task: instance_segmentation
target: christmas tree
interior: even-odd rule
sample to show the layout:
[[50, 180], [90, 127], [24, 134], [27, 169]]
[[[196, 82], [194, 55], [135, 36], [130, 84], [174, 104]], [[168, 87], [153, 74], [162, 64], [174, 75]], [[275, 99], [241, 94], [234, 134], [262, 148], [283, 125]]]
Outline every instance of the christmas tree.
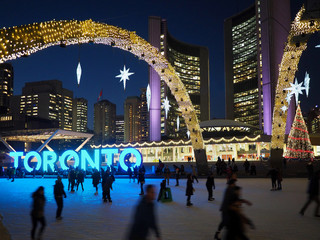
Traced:
[[294, 121], [291, 128], [290, 133], [288, 137], [288, 141], [285, 156], [285, 158], [294, 158], [309, 159], [314, 157], [313, 149], [310, 140], [306, 125], [303, 116], [301, 112], [300, 103], [297, 108]]

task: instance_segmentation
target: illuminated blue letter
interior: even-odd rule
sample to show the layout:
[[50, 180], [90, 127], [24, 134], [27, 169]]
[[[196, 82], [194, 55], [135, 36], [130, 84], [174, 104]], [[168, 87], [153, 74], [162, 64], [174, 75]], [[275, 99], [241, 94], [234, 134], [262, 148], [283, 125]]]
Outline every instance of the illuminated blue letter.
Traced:
[[[124, 159], [126, 155], [130, 153], [131, 154], [135, 155], [136, 159], [136, 162], [134, 166], [135, 168], [135, 166], [139, 167], [141, 165], [142, 161], [142, 156], [140, 152], [136, 149], [132, 148], [127, 148], [122, 151], [119, 158], [120, 165], [123, 170], [126, 171], [128, 170], [128, 168], [125, 163], [125, 159]], [[131, 168], [133, 172], [133, 167], [131, 167]]]
[[107, 158], [107, 165], [110, 165], [108, 166], [112, 165], [113, 161], [113, 155], [118, 153], [120, 151], [116, 148], [112, 148], [108, 149], [101, 149], [101, 155], [105, 154]]
[[68, 170], [68, 166], [65, 165], [65, 161], [67, 157], [68, 161], [69, 159], [74, 158], [74, 166], [75, 168], [79, 166], [79, 157], [77, 153], [75, 151], [71, 150], [68, 150], [66, 151], [61, 155], [59, 159], [61, 168], [64, 170]]
[[100, 166], [100, 151], [99, 149], [95, 149], [94, 152], [94, 162], [92, 159], [89, 155], [87, 151], [88, 150], [81, 150], [80, 155], [81, 153], [81, 169], [86, 170], [87, 160], [89, 164], [92, 168], [95, 168], [99, 170]]
[[9, 156], [14, 158], [14, 167], [17, 168], [18, 166], [19, 161], [19, 157], [22, 157], [23, 156], [23, 152], [11, 152], [10, 151]]
[[56, 162], [57, 158], [57, 156], [55, 152], [51, 151], [43, 151], [43, 171], [48, 171], [48, 164], [53, 172], [55, 171], [54, 164]]
[[37, 164], [35, 170], [39, 170], [41, 166], [41, 161], [42, 161], [41, 157], [39, 153], [35, 151], [30, 151], [32, 152], [27, 153], [24, 159], [24, 165], [25, 169], [29, 172], [31, 172], [34, 170], [29, 166], [28, 162], [31, 157], [33, 158], [33, 157], [37, 158]]

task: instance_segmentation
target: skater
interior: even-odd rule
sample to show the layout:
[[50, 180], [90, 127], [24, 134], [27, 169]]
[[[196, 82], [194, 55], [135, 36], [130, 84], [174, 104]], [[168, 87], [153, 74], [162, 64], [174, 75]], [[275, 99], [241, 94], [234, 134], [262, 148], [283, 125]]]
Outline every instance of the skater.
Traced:
[[267, 174], [268, 177], [270, 174], [272, 184], [272, 188], [271, 191], [276, 191], [277, 189], [276, 183], [278, 176], [278, 171], [274, 168], [272, 168]]
[[162, 182], [160, 184], [160, 188], [157, 200], [159, 202], [160, 201], [164, 191], [165, 191], [166, 187], [166, 180], [162, 180]]
[[81, 184], [82, 190], [83, 192], [84, 190], [83, 184], [85, 176], [85, 175], [83, 171], [81, 170], [80, 170], [77, 175], [77, 192], [80, 184]]
[[245, 173], [249, 174], [247, 173], [249, 173], [250, 164], [248, 160], [246, 159], [244, 163], [243, 162], [243, 166], [245, 169]]
[[256, 176], [257, 175], [256, 171], [256, 167], [254, 163], [252, 163], [250, 167], [250, 175], [255, 175]]
[[131, 183], [132, 177], [133, 173], [132, 175], [132, 171], [131, 166], [129, 166], [127, 171], [129, 178], [129, 183]]
[[191, 164], [192, 174], [192, 181], [196, 180], [197, 182], [198, 184], [199, 182], [197, 178], [197, 173], [196, 168], [192, 165]]
[[134, 216], [133, 224], [131, 226], [128, 239], [131, 240], [146, 240], [149, 234], [149, 229], [152, 229], [155, 233], [157, 240], [161, 240], [160, 233], [157, 223], [155, 213], [154, 205], [154, 201], [156, 197], [155, 187], [152, 185], [147, 185], [146, 188], [146, 194], [141, 200], [136, 208]]
[[278, 167], [277, 172], [278, 172], [277, 179], [277, 183], [278, 187], [277, 185], [277, 190], [282, 190], [282, 184], [283, 178], [282, 177], [282, 173]]
[[75, 192], [74, 187], [75, 186], [76, 174], [75, 170], [72, 168], [71, 169], [69, 174], [70, 174], [69, 178], [70, 177], [71, 188], [71, 192]]
[[138, 168], [136, 165], [133, 170], [134, 170], [133, 173], [133, 181], [134, 183], [136, 178], [138, 183], [139, 185], [138, 176], [138, 171], [139, 173]]
[[110, 193], [110, 189], [113, 190], [112, 186], [114, 179], [113, 181], [113, 177], [114, 176], [110, 175], [110, 171], [108, 169], [107, 172], [105, 174], [103, 182], [103, 198], [104, 202], [107, 202], [107, 199], [110, 203], [112, 202]]
[[208, 192], [208, 201], [212, 201], [215, 199], [211, 196], [213, 196], [213, 190], [211, 189], [215, 189], [215, 185], [213, 172], [210, 172], [208, 177], [207, 178], [206, 185]]
[[54, 196], [57, 204], [56, 219], [57, 220], [62, 220], [61, 213], [62, 213], [63, 205], [63, 197], [65, 198], [67, 197], [65, 191], [64, 192], [64, 187], [60, 176], [58, 176], [58, 178], [55, 183], [54, 188]]
[[189, 174], [187, 176], [187, 185], [186, 189], [187, 203], [186, 205], [188, 206], [192, 206], [193, 204], [191, 202], [191, 197], [193, 194], [194, 190], [193, 185], [193, 181], [192, 176], [193, 175]]
[[145, 178], [144, 173], [140, 168], [138, 178], [138, 183], [140, 183], [141, 191], [139, 195], [144, 195], [144, 193], [143, 186], [145, 182]]
[[171, 173], [169, 168], [168, 165], [166, 165], [164, 171], [164, 175], [166, 182], [167, 180], [167, 184], [169, 187], [169, 181]]
[[98, 185], [100, 181], [101, 177], [100, 178], [100, 174], [97, 169], [94, 169], [94, 171], [92, 177], [92, 183], [93, 185], [96, 189], [95, 195], [99, 194], [98, 193]]
[[179, 186], [180, 173], [180, 169], [177, 167], [176, 166], [175, 171], [176, 185], [174, 186]]
[[36, 231], [38, 223], [39, 221], [41, 225], [39, 232], [37, 236], [37, 239], [41, 239], [42, 237], [43, 232], [46, 226], [46, 222], [44, 214], [44, 207], [46, 199], [45, 200], [44, 192], [44, 188], [45, 187], [41, 186], [32, 194], [33, 202], [31, 214], [32, 223], [31, 238], [33, 240], [35, 240]]
[[319, 198], [319, 187], [320, 171], [317, 171], [310, 180], [309, 182], [308, 191], [308, 200], [300, 211], [299, 213], [303, 216], [305, 211], [308, 207], [313, 200], [316, 204], [316, 207], [314, 212], [314, 216], [316, 217], [320, 217], [319, 210], [320, 205]]

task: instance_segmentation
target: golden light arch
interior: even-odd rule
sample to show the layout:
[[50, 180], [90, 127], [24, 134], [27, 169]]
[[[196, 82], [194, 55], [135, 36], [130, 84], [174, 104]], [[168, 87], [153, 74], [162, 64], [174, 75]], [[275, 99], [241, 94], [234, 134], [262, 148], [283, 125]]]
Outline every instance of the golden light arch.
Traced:
[[190, 134], [192, 145], [195, 150], [200, 150], [204, 149], [204, 144], [201, 131], [197, 117], [189, 96], [183, 84], [174, 69], [164, 56], [153, 46], [134, 32], [119, 28], [108, 24], [95, 22], [91, 20], [80, 21], [74, 20], [65, 20], [57, 21], [53, 20], [48, 22], [36, 23], [16, 27], [4, 28], [0, 30], [0, 63], [4, 62], [28, 55], [52, 46], [88, 43], [103, 44], [113, 46], [132, 53], [149, 64], [156, 71], [169, 87], [178, 104]]
[[285, 131], [287, 115], [287, 111], [283, 112], [280, 108], [284, 106], [289, 107], [285, 98], [287, 94], [286, 88], [290, 87], [290, 83], [293, 83], [296, 71], [298, 70], [298, 63], [303, 52], [307, 47], [307, 42], [310, 35], [320, 30], [320, 19], [313, 17], [311, 13], [306, 12], [305, 8], [302, 7], [292, 23], [290, 32], [286, 44], [281, 62], [279, 68], [279, 74], [275, 98], [275, 103], [273, 113], [272, 135], [271, 144], [272, 151], [271, 152], [273, 159], [278, 158], [282, 157], [282, 149], [285, 138]]

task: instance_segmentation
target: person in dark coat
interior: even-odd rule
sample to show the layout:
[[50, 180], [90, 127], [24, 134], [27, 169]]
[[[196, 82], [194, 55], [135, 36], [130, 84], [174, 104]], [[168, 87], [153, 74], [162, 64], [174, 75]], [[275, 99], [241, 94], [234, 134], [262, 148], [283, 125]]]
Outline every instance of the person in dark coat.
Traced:
[[160, 188], [158, 196], [157, 201], [160, 201], [164, 191], [165, 191], [166, 187], [166, 182], [167, 181], [163, 180], [162, 181], [160, 184]]
[[194, 190], [193, 185], [193, 181], [192, 176], [193, 175], [189, 174], [187, 176], [187, 185], [186, 189], [187, 203], [186, 205], [188, 206], [192, 206], [193, 204], [191, 202], [191, 197], [193, 194]]
[[131, 166], [129, 166], [127, 171], [129, 178], [129, 182], [131, 183], [133, 173], [132, 172]]
[[57, 220], [61, 220], [62, 219], [61, 215], [63, 207], [63, 197], [66, 198], [66, 194], [64, 190], [64, 186], [61, 180], [61, 178], [59, 175], [58, 178], [55, 183], [54, 188], [54, 195], [57, 205], [56, 218]]
[[179, 186], [180, 173], [180, 169], [177, 167], [176, 166], [175, 171], [176, 185], [174, 186]]
[[283, 180], [282, 173], [278, 167], [277, 172], [278, 172], [277, 179], [277, 190], [282, 190], [282, 182]]
[[303, 216], [305, 211], [313, 200], [316, 204], [316, 207], [314, 212], [314, 216], [316, 217], [320, 217], [319, 212], [320, 203], [319, 200], [319, 185], [320, 171], [317, 171], [313, 176], [309, 182], [308, 191], [308, 199], [299, 213]]
[[257, 175], [256, 171], [256, 167], [254, 163], [252, 163], [250, 167], [250, 175]]
[[309, 181], [311, 179], [314, 173], [314, 169], [312, 161], [308, 162], [308, 163], [306, 167], [308, 176]]
[[250, 164], [248, 160], [246, 159], [244, 163], [243, 164], [244, 169], [245, 167], [245, 172], [248, 173], [249, 173]]
[[136, 178], [139, 185], [138, 176], [138, 172], [139, 174], [138, 168], [136, 165], [133, 170], [134, 170], [133, 173], [133, 181], [134, 183]]
[[33, 201], [31, 215], [32, 222], [31, 239], [33, 240], [37, 238], [35, 238], [38, 222], [40, 222], [41, 226], [38, 234], [37, 239], [41, 239], [44, 230], [46, 226], [46, 222], [44, 214], [44, 209], [46, 198], [45, 200], [44, 192], [44, 188], [45, 187], [41, 186], [32, 194]]
[[110, 189], [113, 190], [112, 185], [114, 180], [112, 175], [110, 175], [110, 171], [108, 170], [107, 170], [104, 177], [103, 178], [103, 198], [104, 202], [107, 202], [107, 199], [110, 203], [112, 202], [110, 193]]
[[140, 183], [141, 191], [139, 195], [144, 195], [143, 184], [144, 186], [145, 180], [144, 172], [140, 169], [138, 177], [138, 183]]
[[77, 175], [77, 192], [80, 184], [81, 184], [82, 190], [83, 192], [84, 190], [83, 184], [85, 176], [85, 175], [83, 171], [81, 170], [80, 170]]
[[206, 185], [208, 192], [208, 201], [212, 201], [215, 199], [211, 196], [213, 196], [213, 189], [215, 189], [215, 185], [213, 172], [210, 172], [208, 177], [207, 178]]
[[92, 183], [93, 185], [96, 189], [95, 195], [99, 194], [98, 193], [98, 185], [100, 181], [101, 177], [100, 178], [100, 174], [97, 169], [94, 169], [94, 171], [92, 177]]
[[270, 176], [271, 177], [272, 187], [271, 191], [273, 191], [277, 190], [276, 182], [278, 177], [278, 171], [274, 168], [272, 168], [272, 170], [271, 168], [267, 174], [267, 176]]
[[136, 208], [134, 215], [134, 219], [130, 229], [128, 240], [146, 240], [149, 234], [150, 229], [154, 231], [156, 236], [157, 240], [161, 240], [160, 233], [157, 223], [155, 213], [154, 205], [154, 201], [156, 197], [155, 187], [152, 185], [147, 185], [146, 188], [146, 194], [141, 200]]
[[171, 173], [169, 168], [168, 165], [166, 165], [163, 172], [164, 172], [164, 176], [166, 181], [167, 181], [167, 185], [169, 186], [169, 181]]
[[76, 177], [76, 173], [74, 169], [71, 169], [69, 175], [71, 186], [71, 192], [75, 192], [74, 188], [75, 184]]

